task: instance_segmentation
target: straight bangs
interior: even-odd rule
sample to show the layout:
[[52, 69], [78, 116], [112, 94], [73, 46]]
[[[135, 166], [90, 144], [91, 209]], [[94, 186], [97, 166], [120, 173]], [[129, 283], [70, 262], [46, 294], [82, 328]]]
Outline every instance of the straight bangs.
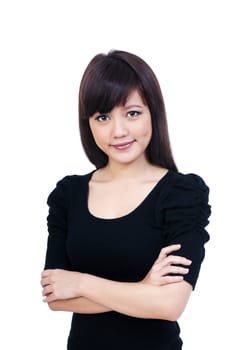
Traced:
[[137, 89], [142, 95], [141, 87], [136, 74], [130, 66], [123, 61], [110, 57], [107, 59], [99, 62], [100, 67], [94, 70], [89, 76], [88, 82], [82, 86], [80, 100], [82, 104], [80, 119], [88, 119], [97, 112], [102, 114], [104, 113], [108, 113], [116, 106], [125, 104], [128, 97], [132, 90]]

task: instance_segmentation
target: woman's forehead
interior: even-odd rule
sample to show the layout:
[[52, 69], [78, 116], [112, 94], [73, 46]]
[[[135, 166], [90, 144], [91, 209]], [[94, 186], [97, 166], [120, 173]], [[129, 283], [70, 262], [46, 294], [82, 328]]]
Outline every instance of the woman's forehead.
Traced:
[[137, 89], [133, 89], [128, 95], [124, 104], [122, 105], [127, 108], [127, 107], [134, 106], [142, 107], [144, 104], [145, 106], [144, 99], [141, 95], [141, 92]]

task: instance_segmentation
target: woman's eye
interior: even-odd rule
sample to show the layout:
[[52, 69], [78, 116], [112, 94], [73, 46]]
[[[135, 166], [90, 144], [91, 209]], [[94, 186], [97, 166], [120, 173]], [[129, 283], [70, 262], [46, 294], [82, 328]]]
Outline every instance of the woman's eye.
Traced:
[[103, 115], [98, 115], [95, 119], [100, 122], [104, 122], [108, 120], [110, 118], [105, 114], [101, 114]]
[[137, 111], [129, 111], [127, 115], [132, 118], [134, 118], [141, 114], [141, 112]]

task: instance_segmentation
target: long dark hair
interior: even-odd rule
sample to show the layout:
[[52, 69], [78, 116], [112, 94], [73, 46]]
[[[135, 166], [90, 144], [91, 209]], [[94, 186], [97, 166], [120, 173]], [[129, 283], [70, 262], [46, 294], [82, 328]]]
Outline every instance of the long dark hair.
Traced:
[[171, 150], [168, 129], [165, 107], [163, 98], [159, 83], [154, 73], [147, 63], [139, 57], [129, 52], [115, 50], [105, 54], [98, 54], [89, 63], [83, 75], [80, 86], [79, 93], [79, 122], [80, 134], [83, 147], [89, 160], [98, 168], [104, 167], [108, 161], [107, 155], [97, 146], [95, 142], [89, 126], [89, 119], [95, 112], [104, 113], [108, 113], [116, 106], [125, 104], [128, 96], [136, 88], [150, 111], [152, 122], [152, 137], [146, 151], [147, 160], [152, 164], [178, 171]]

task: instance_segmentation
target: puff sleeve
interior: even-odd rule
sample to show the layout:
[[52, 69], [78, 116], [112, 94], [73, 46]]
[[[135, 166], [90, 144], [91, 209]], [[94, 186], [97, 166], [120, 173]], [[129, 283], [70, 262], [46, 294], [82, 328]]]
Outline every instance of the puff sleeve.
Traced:
[[47, 202], [49, 209], [47, 220], [48, 234], [46, 255], [45, 262], [45, 269], [59, 268], [64, 269], [70, 269], [70, 265], [68, 259], [66, 251], [66, 241], [68, 225], [68, 219], [67, 221], [68, 211], [68, 197], [69, 177], [67, 176], [58, 182], [55, 188], [48, 197]]
[[175, 179], [166, 193], [163, 205], [163, 230], [165, 242], [165, 245], [177, 244], [181, 244], [181, 249], [174, 255], [181, 255], [193, 261], [189, 269], [189, 273], [183, 277], [184, 279], [191, 284], [194, 290], [197, 281], [201, 265], [205, 255], [205, 250], [204, 245], [209, 239], [209, 235], [205, 228], [209, 222], [208, 220], [211, 213], [211, 208], [208, 202], [209, 189], [200, 176], [193, 174], [188, 174], [186, 175], [177, 173]]

